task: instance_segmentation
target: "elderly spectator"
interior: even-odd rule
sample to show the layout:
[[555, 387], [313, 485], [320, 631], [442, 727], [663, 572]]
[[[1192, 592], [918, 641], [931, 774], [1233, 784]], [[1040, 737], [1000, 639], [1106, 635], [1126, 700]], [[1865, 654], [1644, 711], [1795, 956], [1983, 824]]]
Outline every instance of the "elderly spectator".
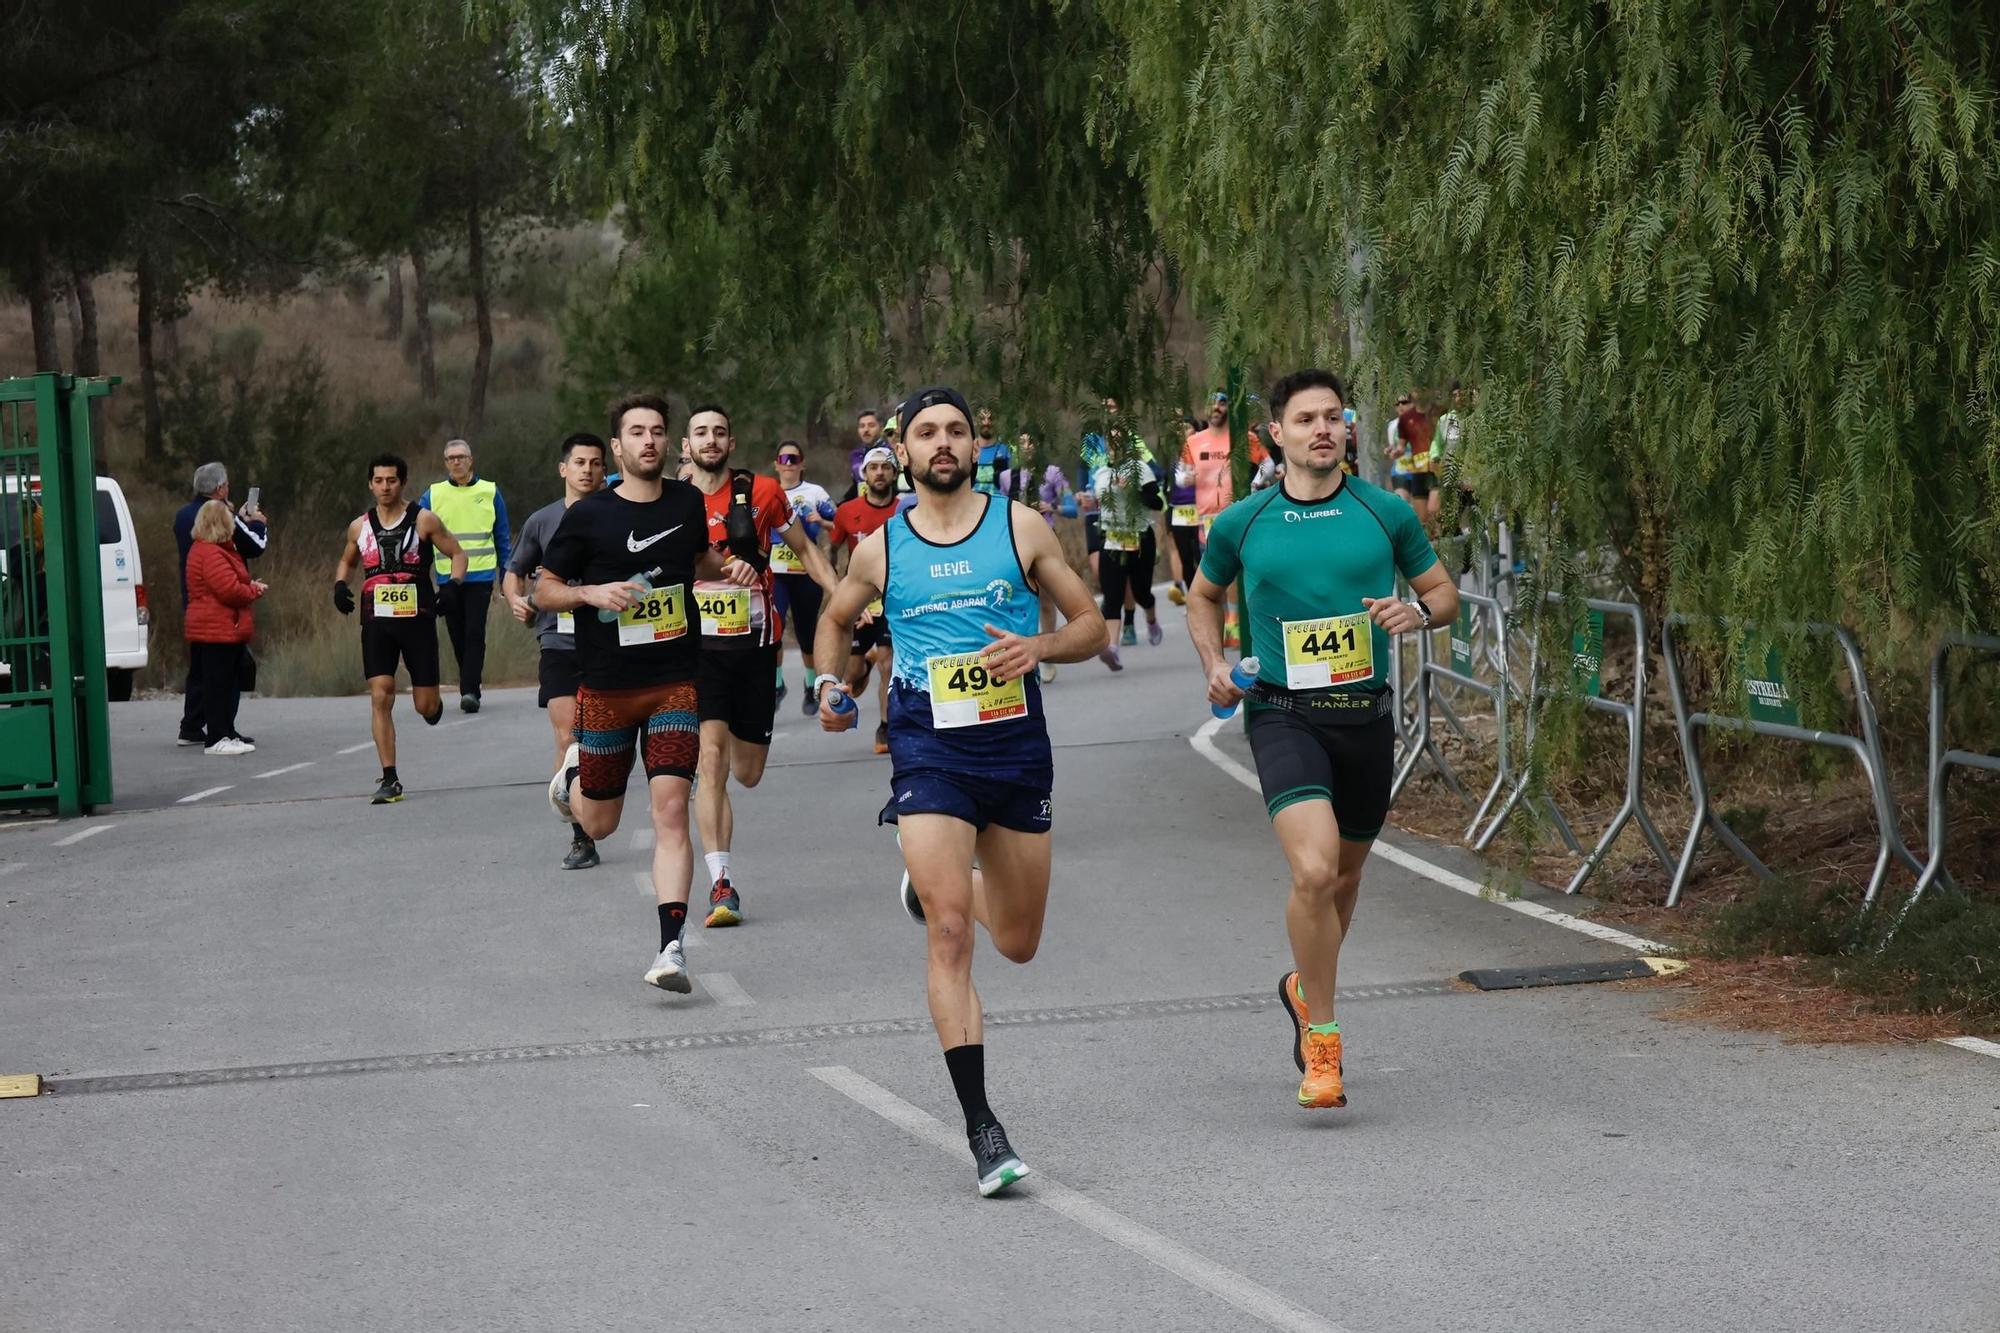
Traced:
[[[229, 502], [229, 482], [226, 467], [220, 462], [208, 462], [197, 468], [193, 477], [194, 498], [177, 512], [173, 523], [178, 548], [184, 609], [188, 603], [187, 565], [193, 540], [193, 528], [199, 511], [211, 501]], [[177, 744], [183, 746], [206, 745], [201, 699], [200, 658], [192, 653], [184, 691], [184, 711], [179, 725]], [[247, 561], [263, 555], [268, 545], [268, 527], [262, 512], [248, 508], [233, 515], [231, 537], [235, 550]]]
[[240, 699], [239, 672], [255, 625], [251, 605], [266, 592], [266, 585], [249, 577], [246, 563], [233, 541], [236, 519], [226, 501], [210, 500], [201, 507], [192, 527], [185, 579], [188, 600], [183, 629], [199, 677], [206, 755], [234, 756], [254, 752], [254, 744], [238, 735], [235, 726]]
[[448, 441], [442, 454], [448, 478], [429, 487], [418, 500], [419, 508], [433, 511], [464, 549], [469, 560], [462, 584], [451, 577], [451, 558], [438, 554], [434, 567], [437, 586], [436, 613], [445, 623], [459, 670], [460, 711], [479, 712], [486, 645], [488, 613], [498, 587], [499, 574], [510, 560], [510, 533], [507, 507], [496, 483], [477, 476], [471, 444], [460, 437]]

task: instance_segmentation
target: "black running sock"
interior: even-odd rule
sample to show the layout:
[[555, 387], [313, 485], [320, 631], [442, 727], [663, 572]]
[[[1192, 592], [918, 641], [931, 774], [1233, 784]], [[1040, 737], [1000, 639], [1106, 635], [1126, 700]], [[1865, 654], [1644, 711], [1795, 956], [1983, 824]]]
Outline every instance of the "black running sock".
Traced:
[[967, 1044], [945, 1050], [944, 1056], [956, 1093], [964, 1113], [968, 1136], [996, 1119], [986, 1101], [984, 1082], [984, 1053], [982, 1044]]
[[399, 780], [396, 767], [393, 765], [389, 765], [383, 767], [382, 774], [382, 781], [387, 782], [394, 782]]
[[580, 823], [572, 821], [571, 825], [573, 832], [573, 840], [587, 843], [592, 841], [582, 828]]
[[659, 903], [658, 911], [661, 934], [661, 948], [665, 949], [672, 942], [679, 939], [686, 920], [687, 910], [687, 903]]
[[434, 726], [438, 724], [443, 715], [444, 709], [441, 701], [438, 708], [430, 714], [419, 714], [427, 725]]
[[1132, 628], [1135, 624], [1135, 612], [1131, 609], [1126, 609], [1123, 614], [1123, 624], [1125, 628]]

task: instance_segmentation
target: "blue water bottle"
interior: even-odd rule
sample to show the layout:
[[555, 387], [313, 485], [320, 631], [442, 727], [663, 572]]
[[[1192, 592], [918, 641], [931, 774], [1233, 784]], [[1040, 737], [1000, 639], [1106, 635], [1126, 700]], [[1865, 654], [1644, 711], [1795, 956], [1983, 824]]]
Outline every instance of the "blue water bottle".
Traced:
[[[641, 597], [647, 592], [651, 591], [654, 586], [648, 574], [641, 573], [626, 581], [635, 584], [639, 587]], [[603, 623], [616, 622], [619, 618], [620, 612], [606, 609], [599, 609], [598, 617]]]
[[[1259, 660], [1253, 656], [1243, 658], [1232, 667], [1231, 672], [1232, 683], [1239, 689], [1247, 692], [1256, 681], [1260, 668]], [[1226, 706], [1211, 704], [1212, 715], [1218, 719], [1227, 719], [1236, 712], [1236, 705]]]
[[832, 706], [835, 713], [843, 716], [855, 712], [857, 705], [851, 695], [844, 688], [836, 691]]

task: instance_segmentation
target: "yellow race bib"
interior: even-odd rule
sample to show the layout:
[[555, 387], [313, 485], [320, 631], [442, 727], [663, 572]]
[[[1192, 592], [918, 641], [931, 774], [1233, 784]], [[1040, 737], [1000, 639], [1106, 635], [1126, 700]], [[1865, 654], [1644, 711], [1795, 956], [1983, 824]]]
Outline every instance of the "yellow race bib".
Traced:
[[1193, 527], [1201, 525], [1201, 520], [1195, 503], [1173, 505], [1171, 511], [1171, 527]]
[[575, 631], [575, 621], [574, 612], [557, 612], [556, 621], [556, 630], [558, 634], [574, 636]]
[[751, 589], [731, 586], [727, 588], [697, 588], [697, 598], [699, 603], [701, 630], [704, 635], [715, 637], [737, 637], [749, 635], [751, 627]]
[[882, 596], [878, 596], [869, 602], [864, 609], [869, 614], [879, 619], [886, 613]]
[[1123, 552], [1139, 550], [1143, 536], [1142, 531], [1122, 530], [1114, 530], [1107, 527], [1104, 532], [1104, 549]]
[[415, 617], [418, 613], [417, 586], [413, 583], [386, 583], [376, 585], [373, 590], [374, 614], [376, 618], [404, 618]]
[[1003, 682], [995, 681], [979, 653], [933, 656], [926, 660], [934, 728], [940, 730], [985, 724], [1026, 715], [1025, 687], [1022, 677]]
[[802, 557], [788, 542], [779, 539], [772, 545], [770, 553], [770, 568], [774, 573], [789, 574], [802, 574], [806, 572]]
[[1372, 654], [1372, 626], [1366, 612], [1343, 616], [1282, 622], [1287, 687], [1296, 690], [1313, 689], [1370, 679], [1374, 673]]
[[621, 647], [646, 645], [674, 640], [683, 637], [688, 631], [684, 585], [677, 585], [649, 590], [636, 604], [620, 612], [618, 618], [618, 643]]

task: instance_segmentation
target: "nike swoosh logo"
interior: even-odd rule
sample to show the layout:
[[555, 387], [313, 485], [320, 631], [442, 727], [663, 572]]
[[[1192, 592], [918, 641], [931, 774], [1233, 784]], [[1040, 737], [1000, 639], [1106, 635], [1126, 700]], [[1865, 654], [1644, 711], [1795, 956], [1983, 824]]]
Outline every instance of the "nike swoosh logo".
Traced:
[[628, 529], [627, 547], [628, 551], [634, 553], [642, 552], [659, 540], [677, 530], [682, 526], [678, 524], [643, 540], [638, 540]]

